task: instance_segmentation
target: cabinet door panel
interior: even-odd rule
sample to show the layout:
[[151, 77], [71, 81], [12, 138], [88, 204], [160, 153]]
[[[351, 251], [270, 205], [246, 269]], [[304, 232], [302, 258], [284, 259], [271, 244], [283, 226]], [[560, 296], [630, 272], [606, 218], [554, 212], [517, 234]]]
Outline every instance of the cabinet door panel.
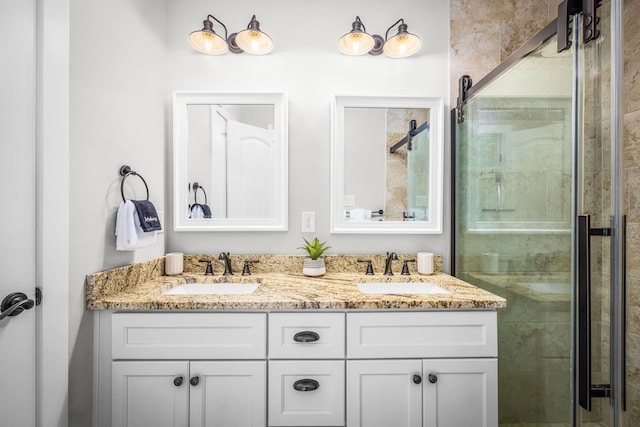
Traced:
[[266, 315], [262, 313], [116, 313], [112, 315], [112, 359], [181, 359], [185, 360], [202, 359], [258, 359], [266, 357]]
[[422, 386], [414, 381], [414, 376], [418, 375], [422, 381], [422, 360], [368, 360], [364, 361], [347, 361], [347, 426], [352, 427], [422, 427]]
[[269, 425], [274, 426], [343, 426], [345, 410], [344, 400], [345, 390], [344, 361], [304, 360], [306, 361], [269, 361]]
[[[497, 413], [497, 359], [452, 359], [450, 360], [424, 360], [424, 413], [425, 427], [494, 427], [498, 426]], [[429, 375], [435, 375], [430, 382]]]
[[347, 313], [347, 357], [360, 359], [403, 358], [491, 357], [497, 357], [497, 319], [495, 311], [459, 311], [438, 310], [429, 312], [360, 313]]
[[245, 361], [235, 362], [224, 362], [190, 362], [190, 379], [197, 378], [199, 382], [195, 385], [189, 384], [190, 392], [190, 427], [266, 427], [266, 362], [262, 361], [249, 362]]
[[[188, 362], [156, 362], [146, 361], [144, 362], [112, 362], [112, 427], [188, 427]], [[179, 377], [183, 378], [182, 384], [177, 385], [173, 382]]]

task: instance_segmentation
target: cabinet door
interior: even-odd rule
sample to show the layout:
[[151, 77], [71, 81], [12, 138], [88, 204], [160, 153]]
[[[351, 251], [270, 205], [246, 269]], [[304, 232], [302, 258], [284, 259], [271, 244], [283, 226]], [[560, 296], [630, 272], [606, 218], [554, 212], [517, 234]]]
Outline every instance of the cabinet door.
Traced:
[[188, 394], [189, 390], [187, 362], [164, 361], [160, 362], [152, 361], [138, 362], [112, 362], [112, 427], [188, 427]]
[[497, 359], [442, 359], [440, 360], [424, 360], [424, 427], [494, 427], [498, 426], [497, 413]]
[[352, 427], [422, 427], [422, 360], [359, 360], [361, 361], [347, 361], [347, 426]]
[[266, 361], [244, 361], [214, 362], [196, 361], [190, 363], [190, 377], [188, 383], [190, 390], [190, 427], [266, 427]]

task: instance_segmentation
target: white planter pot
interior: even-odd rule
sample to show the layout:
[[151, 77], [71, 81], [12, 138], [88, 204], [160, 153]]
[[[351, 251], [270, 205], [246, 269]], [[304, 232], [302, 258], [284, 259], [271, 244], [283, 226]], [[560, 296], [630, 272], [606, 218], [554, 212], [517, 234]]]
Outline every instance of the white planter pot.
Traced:
[[303, 266], [303, 274], [310, 277], [321, 276], [325, 274], [326, 272], [325, 264], [323, 259], [312, 260], [311, 258], [305, 258]]

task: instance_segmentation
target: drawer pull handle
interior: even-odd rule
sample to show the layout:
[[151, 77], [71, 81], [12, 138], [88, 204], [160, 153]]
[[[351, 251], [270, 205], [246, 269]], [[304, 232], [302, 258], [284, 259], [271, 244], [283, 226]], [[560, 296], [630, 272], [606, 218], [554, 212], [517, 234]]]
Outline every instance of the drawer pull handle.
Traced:
[[199, 377], [197, 376], [190, 378], [190, 384], [193, 386], [197, 386], [199, 383]]
[[421, 376], [416, 374], [413, 377], [413, 382], [416, 384], [421, 384], [422, 380]]
[[303, 343], [310, 342], [314, 342], [319, 340], [320, 338], [319, 334], [315, 332], [311, 331], [302, 331], [304, 332], [299, 332], [295, 334], [293, 338], [295, 340], [294, 341]]
[[437, 375], [433, 374], [429, 374], [428, 377], [428, 379], [431, 384], [435, 384], [438, 380], [438, 379]]
[[319, 382], [315, 380], [311, 379], [302, 379], [295, 382], [294, 381], [293, 387], [295, 390], [305, 392], [309, 391], [313, 391], [319, 388]]
[[173, 382], [176, 387], [178, 387], [182, 385], [183, 383], [183, 377], [181, 376], [174, 378], [174, 380]]

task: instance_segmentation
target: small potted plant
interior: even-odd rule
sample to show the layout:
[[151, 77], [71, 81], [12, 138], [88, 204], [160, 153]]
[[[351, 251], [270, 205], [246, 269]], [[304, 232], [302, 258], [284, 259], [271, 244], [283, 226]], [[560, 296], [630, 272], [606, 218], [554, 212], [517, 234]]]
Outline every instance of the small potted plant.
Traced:
[[310, 242], [304, 238], [305, 245], [298, 248], [307, 251], [309, 257], [304, 259], [303, 270], [303, 274], [307, 276], [321, 276], [325, 274], [326, 270], [324, 260], [319, 257], [327, 250], [330, 249], [330, 246], [325, 246], [327, 242], [320, 242], [316, 237]]

